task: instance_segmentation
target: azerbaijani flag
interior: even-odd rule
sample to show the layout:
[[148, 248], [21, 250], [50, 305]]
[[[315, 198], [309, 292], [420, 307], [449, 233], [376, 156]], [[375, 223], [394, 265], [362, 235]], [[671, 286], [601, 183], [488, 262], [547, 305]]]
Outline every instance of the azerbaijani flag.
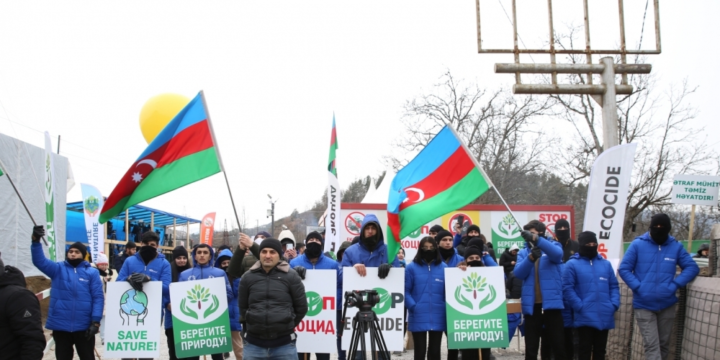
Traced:
[[105, 202], [99, 218], [100, 223], [104, 223], [132, 206], [205, 178], [222, 171], [222, 164], [205, 104], [202, 90], [198, 95], [185, 106], [164, 128], [137, 159], [121, 179]]
[[393, 261], [400, 247], [400, 240], [432, 220], [469, 204], [491, 188], [493, 184], [469, 152], [454, 130], [447, 124], [411, 162], [399, 171], [392, 182], [387, 206], [388, 228], [388, 262]]

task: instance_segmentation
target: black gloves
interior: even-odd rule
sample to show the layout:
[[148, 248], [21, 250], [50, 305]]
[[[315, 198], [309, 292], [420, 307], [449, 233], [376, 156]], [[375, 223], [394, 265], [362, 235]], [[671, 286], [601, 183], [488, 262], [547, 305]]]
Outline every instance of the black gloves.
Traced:
[[302, 266], [297, 266], [293, 268], [295, 270], [302, 280], [305, 280], [306, 274], [306, 268], [305, 268]]
[[91, 340], [99, 331], [99, 324], [95, 323], [92, 323], [90, 327], [86, 330], [85, 335], [86, 340]]
[[531, 261], [534, 262], [539, 259], [542, 255], [542, 251], [539, 247], [535, 246], [531, 251]]
[[128, 277], [127, 281], [132, 287], [134, 289], [137, 291], [142, 291], [143, 287], [143, 283], [146, 282], [150, 281], [150, 278], [143, 274], [139, 273], [134, 273]]
[[39, 242], [41, 238], [45, 236], [45, 230], [43, 226], [42, 225], [38, 225], [33, 227], [32, 240], [32, 242]]
[[381, 279], [385, 279], [389, 274], [391, 267], [391, 265], [389, 264], [381, 264], [378, 269], [378, 277]]
[[534, 246], [536, 245], [537, 241], [537, 235], [534, 234], [529, 231], [525, 230], [524, 229], [521, 233], [521, 235], [525, 241], [529, 242]]

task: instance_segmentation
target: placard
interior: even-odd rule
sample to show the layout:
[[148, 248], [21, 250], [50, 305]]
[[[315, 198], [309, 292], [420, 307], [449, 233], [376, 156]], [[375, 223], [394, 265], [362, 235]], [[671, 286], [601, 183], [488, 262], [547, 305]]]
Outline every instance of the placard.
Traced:
[[105, 347], [104, 356], [108, 358], [155, 358], [160, 357], [160, 352], [162, 300], [162, 281], [151, 281], [143, 284], [143, 291], [135, 291], [126, 281], [107, 283], [106, 303], [106, 322], [104, 331]]
[[720, 187], [720, 177], [716, 176], [686, 175], [684, 174], [678, 174], [673, 178], [672, 194], [671, 198], [673, 203], [680, 204], [705, 205], [714, 206], [718, 206], [718, 194]]
[[171, 283], [170, 287], [173, 327], [176, 354], [178, 358], [232, 352], [231, 334], [225, 277], [200, 280]]
[[337, 353], [336, 339], [337, 327], [336, 320], [337, 270], [312, 270], [308, 269], [303, 282], [308, 303], [308, 312], [296, 329], [297, 339], [296, 345], [298, 353]]
[[[405, 274], [403, 268], [392, 268], [385, 279], [381, 279], [377, 276], [378, 272], [378, 267], [366, 267], [367, 276], [361, 277], [353, 267], [344, 267], [343, 272], [343, 297], [342, 302], [344, 307], [345, 299], [344, 292], [358, 290], [377, 290], [380, 300], [372, 309], [378, 317], [381, 332], [387, 345], [388, 351], [403, 351], [404, 308], [405, 304], [404, 287]], [[348, 307], [346, 312], [344, 330], [342, 338], [342, 350], [348, 350], [352, 336], [352, 321], [358, 311], [358, 307]], [[370, 336], [365, 334], [366, 351], [370, 351]]]
[[458, 268], [445, 268], [445, 282], [448, 342], [448, 349], [471, 349], [507, 347], [509, 343], [508, 327], [504, 277], [502, 267], [472, 267], [464, 271]]

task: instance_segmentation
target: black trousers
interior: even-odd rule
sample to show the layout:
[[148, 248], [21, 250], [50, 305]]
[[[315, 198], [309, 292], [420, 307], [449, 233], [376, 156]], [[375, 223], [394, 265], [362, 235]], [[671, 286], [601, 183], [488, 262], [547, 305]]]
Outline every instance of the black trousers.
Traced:
[[[330, 354], [326, 353], [315, 353], [316, 359], [317, 360], [330, 360]], [[311, 360], [312, 354], [313, 353], [298, 353], [298, 360]]]
[[441, 356], [441, 346], [443, 331], [428, 331], [426, 332], [412, 332], [414, 347], [414, 360], [425, 360], [427, 355], [427, 360], [440, 360]]
[[95, 336], [93, 336], [89, 341], [85, 336], [85, 331], [72, 332], [58, 331], [53, 331], [53, 337], [55, 341], [55, 352], [57, 360], [72, 360], [74, 356], [74, 352], [73, 345], [78, 355], [81, 360], [94, 360]]
[[[565, 328], [564, 331], [565, 355], [567, 360], [571, 360], [575, 359], [575, 342], [577, 335], [576, 329], [572, 328]], [[541, 343], [540, 347], [541, 357], [542, 360], [553, 360], [553, 353], [548, 336], [549, 332], [543, 329], [543, 334], [541, 338]]]
[[[448, 347], [447, 352], [448, 350], [447, 360], [458, 360], [459, 350], [457, 349], [449, 349]], [[446, 331], [445, 333], [447, 340], [447, 344], [449, 344], [449, 338], [446, 336], [448, 335]]]
[[169, 360], [179, 360], [176, 356], [175, 350], [175, 346], [173, 328], [168, 328], [170, 329], [165, 329], [165, 333], [166, 335], [169, 353]]
[[[212, 360], [223, 360], [224, 358], [223, 354], [221, 353], [219, 354], [212, 354], [211, 356]], [[183, 359], [192, 360], [199, 360], [200, 358], [200, 356], [195, 356], [197, 357], [191, 357], [185, 358]]]
[[546, 333], [547, 343], [543, 343], [544, 346], [548, 346], [552, 348], [555, 360], [565, 360], [564, 325], [561, 310], [547, 310], [543, 311], [542, 304], [535, 304], [533, 310], [533, 315], [525, 315], [525, 342], [526, 350], [525, 359], [529, 359], [536, 360], [537, 358], [541, 337], [544, 330]]
[[[491, 355], [491, 351], [488, 347], [487, 349], [465, 349], [461, 350], [462, 356], [462, 360], [485, 360], [489, 360]], [[480, 352], [482, 356], [482, 359], [480, 357]]]
[[606, 346], [609, 330], [600, 330], [589, 327], [577, 327], [580, 342], [579, 357], [580, 360], [600, 359], [605, 359], [606, 350]]

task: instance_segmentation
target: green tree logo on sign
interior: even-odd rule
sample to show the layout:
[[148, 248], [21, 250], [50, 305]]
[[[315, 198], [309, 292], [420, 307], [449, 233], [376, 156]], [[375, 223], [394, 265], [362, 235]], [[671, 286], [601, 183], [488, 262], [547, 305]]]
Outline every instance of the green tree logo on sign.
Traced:
[[319, 314], [322, 310], [322, 298], [317, 292], [307, 291], [306, 295], [308, 303], [308, 309], [307, 316], [315, 316]]
[[511, 214], [507, 214], [498, 225], [498, 229], [505, 237], [510, 238], [515, 237], [520, 231], [519, 227], [513, 218]]
[[380, 298], [379, 302], [373, 307], [373, 309], [377, 315], [383, 314], [390, 310], [392, 303], [390, 294], [385, 290], [381, 288], [373, 288], [377, 291]]
[[[210, 295], [210, 290], [199, 285], [195, 285], [191, 290], [186, 293], [189, 295], [181, 300], [180, 308], [182, 313], [192, 318], [199, 320], [199, 314], [202, 314], [202, 318], [206, 318], [219, 309], [219, 299], [214, 295]], [[193, 310], [187, 303], [188, 300], [192, 304], [197, 304], [197, 311]], [[210, 306], [202, 313], [203, 303], [206, 303], [206, 306]], [[192, 305], [193, 309], [196, 305]], [[208, 304], [211, 301], [212, 299], [212, 303]]]
[[[494, 286], [487, 284], [487, 279], [480, 276], [476, 273], [472, 273], [467, 277], [462, 279], [463, 283], [462, 285], [457, 287], [455, 293], [455, 299], [459, 304], [472, 310], [475, 306], [474, 303], [477, 302], [478, 297], [478, 293], [480, 293], [481, 300], [476, 307], [479, 310], [485, 306], [492, 303], [496, 299], [497, 295]], [[472, 300], [465, 297], [463, 293], [469, 293], [468, 295], [472, 294]], [[489, 290], [487, 295], [482, 299], [482, 293], [487, 290]]]

